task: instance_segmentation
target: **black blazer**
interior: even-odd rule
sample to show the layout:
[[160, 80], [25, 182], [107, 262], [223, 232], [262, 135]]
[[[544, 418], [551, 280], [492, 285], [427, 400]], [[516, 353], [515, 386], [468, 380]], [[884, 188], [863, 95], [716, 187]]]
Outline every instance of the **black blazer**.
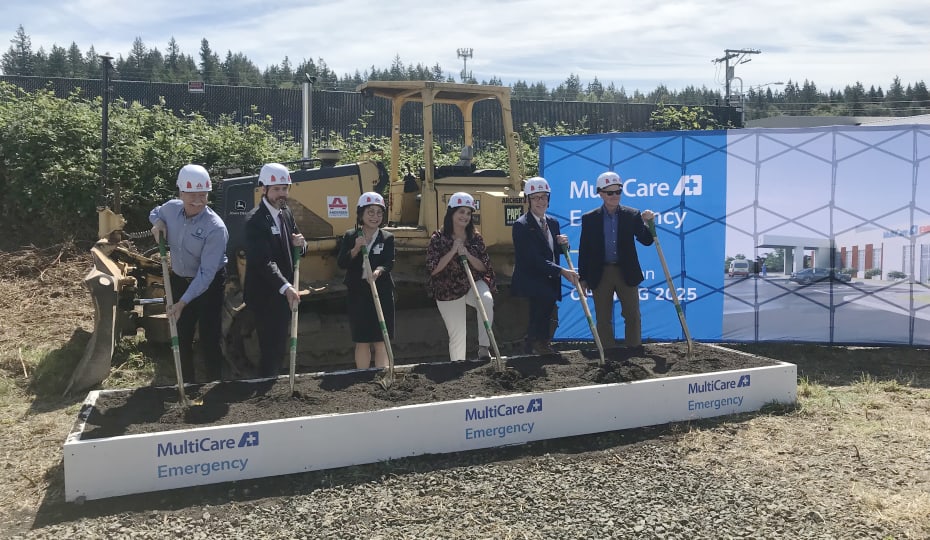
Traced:
[[[372, 272], [379, 267], [384, 268], [384, 273], [375, 282], [381, 295], [383, 285], [393, 286], [392, 271], [395, 259], [395, 249], [394, 234], [379, 228], [377, 237], [368, 256]], [[343, 235], [337, 259], [338, 266], [347, 271], [343, 282], [350, 288], [361, 286], [369, 288], [362, 278], [363, 268], [363, 262], [360, 256], [352, 258], [351, 251], [355, 244], [357, 234], [355, 228], [349, 230]]]
[[556, 239], [560, 232], [559, 222], [547, 215], [546, 222], [552, 237], [552, 244], [548, 242], [539, 224], [538, 219], [528, 211], [513, 224], [512, 235], [515, 252], [515, 263], [510, 290], [514, 296], [533, 297], [562, 300], [560, 257], [562, 253]]
[[[634, 208], [620, 205], [617, 236], [618, 261], [624, 281], [630, 286], [636, 286], [645, 279], [639, 261], [634, 238], [646, 247], [654, 242], [653, 236], [643, 221], [640, 211]], [[579, 247], [579, 261], [578, 268], [580, 279], [586, 282], [587, 286], [592, 289], [597, 287], [602, 277], [605, 258], [603, 218], [604, 205], [582, 215], [582, 226]]]
[[[244, 286], [244, 300], [247, 305], [266, 305], [278, 298], [286, 304], [286, 298], [277, 291], [284, 285], [290, 282], [296, 289], [299, 285], [292, 283], [294, 277], [292, 260], [280, 239], [271, 229], [277, 225], [263, 200], [248, 214], [245, 226], [246, 274]], [[289, 209], [284, 209], [283, 218], [287, 225], [289, 233], [300, 234], [293, 216]]]

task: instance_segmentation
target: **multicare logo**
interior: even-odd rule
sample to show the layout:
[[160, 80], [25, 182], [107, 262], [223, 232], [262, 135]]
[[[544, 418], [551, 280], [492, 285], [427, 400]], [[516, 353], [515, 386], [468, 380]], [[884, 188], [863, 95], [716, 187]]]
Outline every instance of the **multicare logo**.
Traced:
[[[245, 457], [230, 459], [218, 459], [200, 458], [194, 455], [224, 450], [254, 447], [259, 446], [259, 431], [245, 431], [239, 437], [221, 438], [203, 437], [185, 440], [180, 442], [158, 443], [157, 448], [157, 457], [187, 457], [187, 459], [171, 460], [171, 464], [165, 463], [157, 464], [155, 471], [156, 477], [160, 479], [176, 479], [194, 476], [204, 477], [219, 473], [233, 472], [239, 474], [243, 473], [248, 466], [249, 458]], [[189, 460], [194, 462], [182, 463]]]
[[482, 408], [474, 407], [465, 410], [465, 422], [491, 419], [539, 412], [543, 409], [542, 398], [532, 398], [527, 404], [511, 405], [504, 403], [493, 406], [486, 406]]
[[745, 388], [749, 387], [751, 383], [751, 379], [749, 374], [745, 374], [736, 379], [711, 379], [700, 382], [689, 383], [688, 388], [688, 394], [711, 392], [727, 390], [732, 390], [738, 388]]
[[251, 447], [259, 446], [259, 431], [248, 431], [243, 433], [238, 439], [234, 438], [216, 439], [208, 436], [194, 439], [189, 439], [179, 442], [173, 442], [159, 443], [157, 446], [157, 457], [176, 456], [199, 453], [203, 453], [236, 448]]
[[[504, 403], [479, 407], [473, 407], [465, 410], [465, 422], [472, 422], [482, 421], [481, 427], [466, 427], [464, 431], [464, 440], [500, 439], [519, 434], [532, 434], [536, 422], [524, 421], [512, 417], [543, 412], [543, 403], [542, 398], [531, 398], [526, 404], [512, 405]], [[490, 425], [495, 419], [504, 422]]]

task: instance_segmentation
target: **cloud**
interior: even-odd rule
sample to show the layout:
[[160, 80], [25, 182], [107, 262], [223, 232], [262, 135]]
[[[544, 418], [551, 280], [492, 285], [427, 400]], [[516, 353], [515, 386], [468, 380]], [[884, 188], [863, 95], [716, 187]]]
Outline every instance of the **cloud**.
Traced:
[[465, 5], [407, 0], [313, 0], [301, 3], [245, 0], [151, 0], [140, 4], [109, 0], [7, 2], [0, 10], [1, 29], [12, 39], [18, 24], [23, 24], [35, 48], [76, 43], [85, 52], [92, 44], [97, 51], [126, 56], [136, 36], [162, 52], [173, 35], [185, 53], [198, 60], [202, 37], [221, 58], [227, 51], [242, 52], [262, 68], [289, 58], [293, 66], [305, 59], [322, 59], [339, 75], [389, 66], [398, 55], [405, 64], [439, 65], [456, 78], [463, 65], [455, 50], [462, 47], [474, 48], [467, 67], [479, 81], [497, 77], [506, 83], [543, 81], [552, 88], [574, 73], [586, 84], [596, 77], [603, 83], [648, 91], [663, 83], [673, 89], [688, 86], [719, 88], [724, 84], [722, 66], [711, 61], [722, 56], [724, 49], [757, 48], [763, 52], [734, 70], [747, 87], [772, 81], [813, 80], [822, 91], [859, 81], [886, 88], [897, 75], [907, 84], [925, 79], [930, 48], [930, 16], [923, 0], [900, 0], [891, 6], [864, 0], [783, 0], [776, 4], [766, 1], [657, 0], [648, 4], [599, 0], [572, 3], [561, 0], [473, 0]]

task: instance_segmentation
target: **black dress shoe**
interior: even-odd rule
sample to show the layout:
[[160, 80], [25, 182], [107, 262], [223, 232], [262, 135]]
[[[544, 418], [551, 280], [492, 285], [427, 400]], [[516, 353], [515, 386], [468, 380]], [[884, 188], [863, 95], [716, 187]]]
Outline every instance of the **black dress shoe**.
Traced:
[[558, 351], [553, 348], [549, 342], [540, 340], [533, 342], [533, 353], [540, 355], [554, 354], [558, 354]]

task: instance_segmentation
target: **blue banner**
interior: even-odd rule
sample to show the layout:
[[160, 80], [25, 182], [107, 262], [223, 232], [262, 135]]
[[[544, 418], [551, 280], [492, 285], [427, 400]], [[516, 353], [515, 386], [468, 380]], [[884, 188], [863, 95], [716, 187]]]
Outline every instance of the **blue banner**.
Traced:
[[[750, 341], [781, 340], [838, 343], [930, 344], [930, 166], [930, 126], [890, 126], [879, 128], [843, 127], [607, 134], [540, 138], [540, 171], [553, 188], [549, 213], [558, 220], [570, 240], [576, 265], [582, 214], [602, 205], [595, 184], [596, 176], [610, 169], [623, 179], [622, 205], [655, 211], [657, 238], [693, 338], [709, 341]], [[643, 339], [661, 341], [684, 339], [657, 246], [636, 245], [646, 279], [640, 286]], [[560, 303], [557, 339], [591, 339], [591, 333], [574, 289], [563, 281], [565, 299]], [[624, 335], [618, 300], [614, 302], [615, 337]], [[727, 265], [734, 259], [748, 264]]]

